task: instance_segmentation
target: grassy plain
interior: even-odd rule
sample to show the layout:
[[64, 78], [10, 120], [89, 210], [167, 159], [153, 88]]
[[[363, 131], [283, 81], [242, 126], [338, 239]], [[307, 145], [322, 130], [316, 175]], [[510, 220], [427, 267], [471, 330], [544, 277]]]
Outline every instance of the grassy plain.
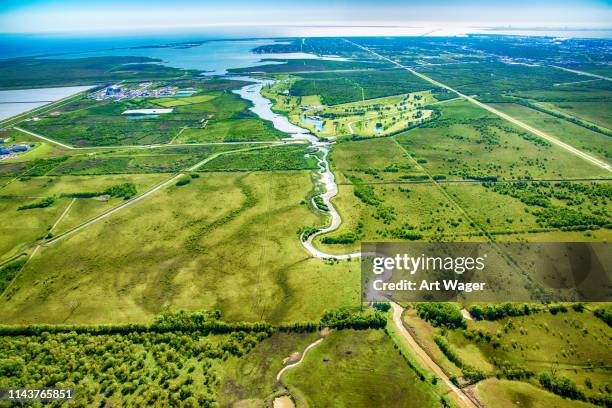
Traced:
[[[272, 127], [270, 123], [261, 120], [248, 110], [249, 104], [230, 91], [238, 84], [234, 82], [221, 82], [223, 88], [210, 90], [207, 83], [198, 84], [197, 93], [192, 96], [177, 98], [140, 98], [117, 101], [97, 101], [83, 98], [67, 104], [42, 115], [37, 121], [21, 123], [26, 129], [49, 138], [80, 147], [95, 146], [109, 146], [196, 142], [271, 140], [279, 139], [283, 134]], [[131, 109], [151, 109], [172, 107], [172, 112], [154, 116], [132, 117], [122, 113]], [[191, 81], [185, 85], [194, 85]], [[183, 86], [183, 81], [176, 84]]]
[[555, 117], [526, 107], [515, 104], [494, 104], [493, 106], [510, 115], [579, 149], [588, 152], [609, 162], [612, 158], [612, 147], [610, 144], [609, 137]]
[[304, 361], [301, 365], [286, 372], [283, 379], [290, 391], [307, 402], [309, 406], [329, 406], [340, 407], [369, 406], [374, 407], [391, 406], [414, 407], [434, 406], [439, 403], [439, 397], [435, 395], [432, 385], [421, 381], [404, 361], [388, 336], [382, 330], [369, 330], [361, 331], [343, 330], [331, 332], [322, 343], [310, 350]]
[[475, 386], [476, 392], [480, 400], [488, 406], [493, 406], [501, 408], [527, 407], [530, 408], [584, 408], [593, 407], [593, 405], [579, 401], [569, 400], [540, 389], [530, 384], [516, 381], [502, 380], [498, 380], [493, 378], [482, 381]]
[[[543, 406], [544, 401], [559, 404], [553, 406], [582, 406], [578, 400], [563, 405], [559, 397], [542, 388], [538, 380], [540, 373], [547, 373], [557, 377], [565, 377], [572, 381], [587, 397], [610, 394], [609, 343], [608, 326], [594, 315], [590, 308], [579, 313], [568, 306], [566, 311], [553, 314], [546, 310], [527, 316], [509, 317], [494, 321], [481, 321], [467, 320], [467, 329], [448, 329], [434, 326], [418, 317], [413, 309], [408, 309], [403, 316], [404, 323], [419, 343], [449, 376], [461, 377], [462, 373], [455, 360], [459, 360], [464, 367], [470, 367], [481, 371], [487, 379], [475, 386], [478, 397], [486, 403], [496, 400], [495, 392], [500, 392], [500, 406]], [[506, 378], [513, 369], [531, 373], [529, 377], [520, 378], [522, 383], [509, 383]], [[434, 340], [437, 335], [446, 340], [448, 349], [443, 351]], [[511, 384], [516, 391], [510, 392]], [[454, 360], [448, 359], [451, 352]]]
[[[323, 223], [303, 202], [312, 188], [309, 172], [270, 172], [265, 173], [208, 173], [184, 186], [169, 187], [107, 219], [40, 251], [25, 267], [10, 292], [3, 297], [0, 307], [3, 322], [100, 323], [111, 321], [122, 322], [146, 321], [161, 311], [169, 309], [220, 309], [228, 320], [246, 320], [291, 321], [315, 318], [329, 307], [358, 304], [359, 263], [345, 262], [340, 265], [311, 258], [298, 241], [297, 231], [301, 226]], [[117, 236], [121, 236], [121, 245], [117, 246]]]
[[307, 345], [313, 342], [318, 337], [316, 333], [277, 333], [257, 344], [253, 350], [241, 357], [231, 357], [222, 363], [220, 369], [221, 384], [219, 388], [219, 402], [221, 406], [231, 405], [262, 406], [265, 402], [269, 402], [271, 396], [276, 390], [276, 374], [283, 366], [283, 361], [296, 353], [301, 353]]
[[[80, 192], [103, 191], [113, 185], [129, 182], [136, 184], [137, 191], [141, 192], [167, 177], [151, 175], [153, 176], [111, 176], [89, 177], [38, 177], [23, 181], [14, 181], [0, 189], [2, 211], [0, 217], [3, 221], [0, 230], [0, 259], [5, 259], [21, 251], [28, 249], [35, 241], [46, 236], [49, 230], [56, 222], [70, 202], [71, 198], [60, 198], [60, 194], [66, 194]], [[61, 230], [71, 224], [85, 221], [89, 217], [95, 215], [97, 211], [109, 208], [121, 202], [121, 198], [109, 198], [107, 202], [101, 200], [91, 199], [79, 199], [79, 211], [72, 213], [59, 224], [54, 232]], [[25, 210], [17, 210], [21, 206], [33, 203], [52, 196], [57, 197], [55, 203], [45, 208], [36, 208]]]

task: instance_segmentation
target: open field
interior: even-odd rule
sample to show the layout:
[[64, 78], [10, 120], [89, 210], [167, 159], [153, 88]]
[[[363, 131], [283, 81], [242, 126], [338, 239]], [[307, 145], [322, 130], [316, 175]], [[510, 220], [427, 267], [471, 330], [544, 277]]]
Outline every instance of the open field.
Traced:
[[241, 357], [231, 357], [221, 364], [221, 384], [219, 388], [219, 401], [222, 406], [229, 404], [245, 404], [260, 405], [276, 391], [276, 374], [283, 366], [283, 361], [296, 353], [301, 353], [306, 346], [311, 343], [318, 337], [316, 333], [275, 333], [269, 338], [265, 339], [256, 345], [252, 351]]
[[549, 374], [553, 378], [567, 378], [584, 397], [568, 397], [574, 400], [585, 400], [589, 398], [609, 399], [610, 387], [609, 349], [608, 325], [593, 315], [593, 310], [601, 306], [596, 304], [591, 308], [578, 311], [568, 305], [559, 311], [554, 311], [552, 306], [526, 316], [506, 317], [496, 321], [478, 320], [467, 320], [466, 328], [454, 328], [434, 327], [417, 316], [412, 309], [404, 314], [404, 323], [433, 358], [451, 375], [468, 378], [478, 371], [483, 378], [494, 377], [524, 381], [532, 385], [516, 385], [519, 390], [514, 394], [510, 393], [506, 382], [498, 383], [492, 379], [476, 385], [477, 396], [486, 402], [491, 400], [498, 385], [504, 394], [502, 401], [507, 404], [517, 404], [515, 398], [526, 401], [534, 399], [531, 406], [538, 406], [542, 398], [555, 401], [555, 396], [550, 391], [559, 394], [561, 390], [549, 389], [541, 376]]
[[[416, 159], [424, 159], [423, 168], [433, 175], [440, 175], [450, 178], [483, 179], [570, 178], [609, 176], [609, 172], [602, 170], [538, 137], [524, 131], [484, 110], [463, 101], [452, 101], [440, 106], [441, 119], [398, 136], [397, 140]], [[559, 132], [559, 138], [570, 144], [582, 139], [571, 137], [555, 128], [543, 128], [555, 137]], [[594, 147], [599, 139], [605, 142], [606, 136], [593, 133], [594, 140], [584, 142]], [[577, 131], [586, 130], [576, 126]], [[528, 118], [520, 117], [528, 123]]]
[[[2, 211], [0, 213], [3, 220], [0, 230], [0, 259], [6, 259], [26, 249], [39, 239], [45, 237], [69, 203], [72, 198], [61, 196], [74, 193], [91, 192], [102, 192], [112, 186], [124, 183], [133, 183], [139, 193], [163, 180], [165, 176], [149, 175], [151, 176], [111, 176], [89, 177], [38, 177], [23, 181], [16, 181], [0, 189]], [[69, 213], [68, 218], [64, 218], [61, 223], [56, 226], [55, 232], [65, 229], [71, 224], [85, 221], [88, 217], [120, 203], [124, 198], [106, 197], [102, 199], [90, 198], [79, 198], [78, 211]], [[39, 202], [49, 197], [56, 197], [54, 202], [47, 207], [18, 210], [19, 207]]]
[[539, 389], [531, 384], [514, 381], [492, 379], [488, 379], [479, 383], [476, 387], [476, 392], [480, 400], [487, 405], [503, 408], [521, 407], [540, 408], [556, 407], [557, 408], [582, 408], [593, 407], [593, 405], [579, 401], [568, 400], [545, 391]]
[[[272, 172], [247, 174], [225, 173], [204, 175], [183, 186], [172, 186], [113, 216], [49, 247], [43, 247], [27, 264], [0, 306], [3, 322], [107, 322], [110, 314], [116, 322], [142, 321], [167, 308], [220, 308], [228, 319], [288, 321], [316, 316], [326, 308], [357, 303], [358, 297], [359, 263], [330, 264], [309, 257], [299, 242], [297, 232], [300, 227], [323, 222], [303, 203], [312, 187], [308, 172]], [[122, 246], [116, 246], [116, 236], [122, 236]], [[71, 302], [80, 304], [75, 311], [71, 310]], [[319, 303], [308, 302], [313, 297], [320, 299]], [[105, 298], [104, 307], [97, 300]], [[96, 246], [88, 245], [94, 239]]]
[[331, 332], [321, 344], [309, 351], [303, 363], [285, 373], [284, 379], [290, 391], [307, 402], [311, 406], [333, 406], [337, 407], [368, 406], [391, 406], [414, 407], [434, 406], [440, 400], [433, 391], [433, 385], [418, 380], [416, 375], [403, 360], [398, 351], [394, 349], [392, 341], [381, 330], [356, 331], [347, 330]]
[[341, 73], [317, 73], [300, 75], [300, 79], [293, 83], [289, 91], [290, 96], [320, 95], [323, 103], [327, 105], [334, 105], [381, 97], [430, 90], [432, 86], [419, 78], [407, 75], [401, 70], [349, 72]]
[[[173, 141], [178, 143], [193, 142], [270, 140], [280, 139], [282, 134], [247, 110], [248, 104], [230, 91], [235, 88], [236, 83], [229, 81], [221, 82], [223, 92], [217, 89], [210, 91], [207, 83], [200, 84], [194, 96], [179, 98], [140, 98], [118, 101], [82, 99], [70, 103], [48, 113], [34, 121], [25, 122], [21, 125], [27, 130], [55, 140], [79, 147], [98, 146], [162, 144]], [[149, 115], [134, 117], [123, 113], [130, 110], [168, 108], [173, 112], [158, 115]], [[183, 87], [183, 82], [177, 82]]]
[[493, 104], [500, 110], [522, 121], [550, 134], [559, 139], [575, 147], [608, 161], [612, 160], [612, 148], [610, 145], [610, 137], [584, 128], [574, 124], [528, 108], [514, 104]]

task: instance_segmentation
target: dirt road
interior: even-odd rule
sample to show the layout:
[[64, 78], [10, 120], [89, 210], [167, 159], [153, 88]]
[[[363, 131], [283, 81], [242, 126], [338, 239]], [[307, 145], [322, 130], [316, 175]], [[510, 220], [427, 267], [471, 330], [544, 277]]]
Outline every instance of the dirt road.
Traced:
[[449, 378], [440, 367], [429, 356], [420, 346], [403, 325], [401, 318], [403, 310], [403, 308], [394, 302], [391, 302], [393, 317], [393, 323], [398, 329], [401, 336], [412, 350], [418, 357], [422, 364], [429, 370], [435, 373], [436, 376], [441, 379], [454, 394], [458, 397], [458, 401], [463, 407], [474, 408], [479, 408], [465, 393], [451, 382]]

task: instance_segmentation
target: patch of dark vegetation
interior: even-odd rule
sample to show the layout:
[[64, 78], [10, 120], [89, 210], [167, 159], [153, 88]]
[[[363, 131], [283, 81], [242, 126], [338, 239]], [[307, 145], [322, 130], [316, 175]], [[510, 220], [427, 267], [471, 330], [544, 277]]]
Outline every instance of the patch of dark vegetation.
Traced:
[[5, 290], [6, 290], [10, 283], [25, 264], [27, 260], [26, 256], [21, 256], [21, 257], [2, 266], [0, 266], [0, 294], [3, 294]]
[[98, 192], [87, 192], [65, 193], [61, 195], [61, 197], [74, 198], [91, 198], [106, 195], [117, 198], [122, 198], [125, 200], [131, 198], [137, 194], [137, 190], [135, 184], [130, 182], [125, 183], [117, 184], [110, 187], [102, 191]]
[[50, 206], [54, 204], [56, 200], [55, 199], [54, 197], [47, 197], [45, 198], [40, 200], [33, 203], [23, 205], [18, 207], [17, 210], [19, 211], [32, 209], [41, 208], [45, 208]]
[[416, 306], [416, 310], [419, 317], [431, 323], [435, 327], [444, 327], [452, 329], [455, 328], [467, 328], [466, 322], [458, 306], [451, 303], [418, 303]]
[[0, 70], [3, 74], [0, 78], [0, 89], [14, 89], [53, 86], [65, 86], [103, 84], [113, 81], [131, 79], [135, 80], [158, 79], [165, 79], [182, 76], [189, 74], [197, 75], [197, 71], [186, 71], [158, 64], [159, 60], [146, 57], [118, 56], [100, 57], [65, 59], [37, 58], [20, 58], [0, 60]]
[[294, 170], [312, 170], [318, 168], [316, 158], [305, 156], [309, 150], [309, 146], [297, 145], [286, 145], [233, 153], [221, 156], [210, 161], [200, 168], [198, 171], [210, 172], [215, 171], [233, 172], [252, 171], [271, 171]]
[[349, 72], [335, 73], [331, 72], [327, 73], [301, 74], [301, 79], [295, 82], [289, 90], [291, 96], [320, 95], [323, 103], [329, 106], [345, 103], [377, 98], [386, 96], [423, 91], [430, 89], [431, 85], [423, 80], [402, 70], [395, 70]]
[[322, 244], [351, 244], [357, 241], [360, 237], [355, 233], [350, 231], [343, 233], [339, 234], [330, 236], [326, 236], [321, 239]]

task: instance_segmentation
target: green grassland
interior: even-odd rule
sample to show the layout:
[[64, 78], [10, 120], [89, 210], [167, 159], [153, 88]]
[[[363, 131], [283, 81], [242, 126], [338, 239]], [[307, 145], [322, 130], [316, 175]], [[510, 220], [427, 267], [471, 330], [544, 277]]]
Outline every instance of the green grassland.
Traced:
[[[485, 402], [492, 401], [497, 386], [504, 396], [501, 400], [507, 406], [516, 406], [517, 401], [534, 404], [526, 406], [542, 406], [542, 401], [557, 401], [558, 397], [544, 389], [538, 378], [541, 373], [547, 373], [556, 378], [567, 377], [587, 397], [608, 398], [611, 391], [608, 350], [610, 345], [608, 326], [594, 315], [591, 310], [577, 311], [568, 306], [564, 311], [553, 313], [546, 310], [526, 316], [510, 317], [495, 321], [481, 321], [467, 320], [466, 328], [453, 328], [435, 327], [418, 317], [412, 309], [407, 310], [403, 317], [404, 323], [422, 346], [449, 376], [460, 378], [465, 375], [467, 369], [482, 373], [483, 378], [492, 378], [476, 384], [477, 396]], [[526, 381], [525, 385], [517, 382], [515, 394], [511, 393], [507, 381], [496, 382], [494, 378]], [[576, 404], [566, 406], [580, 406], [578, 401], [571, 401]], [[446, 345], [444, 350], [439, 345], [440, 341]]]
[[221, 383], [218, 394], [218, 400], [221, 406], [233, 405], [262, 406], [276, 390], [276, 374], [283, 366], [283, 361], [295, 353], [301, 353], [307, 345], [311, 343], [318, 337], [316, 333], [276, 333], [260, 342], [247, 354], [243, 356], [232, 356], [220, 364], [219, 370]]
[[[488, 239], [508, 240], [529, 239], [531, 234], [544, 234], [556, 242], [570, 237], [610, 239], [611, 207], [609, 182], [593, 183], [580, 182], [500, 183], [500, 180], [544, 178], [556, 179], [607, 176], [606, 172], [552, 145], [524, 133], [464, 101], [451, 101], [439, 107], [440, 118], [392, 138], [381, 138], [335, 144], [330, 155], [330, 162], [339, 182], [339, 194], [333, 200], [343, 220], [341, 228], [314, 240], [317, 245], [334, 254], [357, 250], [360, 241], [419, 240], [469, 241]], [[481, 180], [474, 183], [452, 183], [462, 179]]]
[[[503, 236], [518, 233], [552, 231], [591, 230], [603, 227], [608, 228], [612, 220], [612, 186], [611, 182], [591, 183], [567, 182], [543, 182], [541, 183], [498, 183], [445, 185], [444, 188], [471, 217], [478, 224], [491, 235], [500, 235], [499, 240], [506, 240]], [[612, 235], [608, 229], [603, 234], [609, 239]]]
[[610, 144], [610, 137], [590, 130], [580, 126], [538, 111], [522, 106], [515, 104], [494, 104], [495, 107], [508, 114], [579, 149], [590, 153], [603, 159], [608, 161], [612, 159], [612, 148]]
[[244, 144], [236, 145], [221, 145], [197, 146], [182, 147], [170, 145], [153, 149], [130, 149], [104, 150], [83, 154], [74, 154], [46, 174], [52, 175], [83, 175], [116, 174], [168, 173], [175, 173], [193, 165], [212, 155], [233, 150], [252, 148], [259, 145]]
[[388, 70], [384, 71], [374, 71], [331, 73], [300, 74], [300, 79], [293, 83], [289, 91], [290, 95], [295, 96], [320, 95], [323, 103], [327, 105], [334, 105], [387, 96], [424, 91], [433, 88], [430, 84], [415, 76], [409, 75], [403, 70]]
[[[206, 82], [198, 88], [199, 93], [191, 97], [150, 99], [144, 98], [116, 102], [79, 99], [47, 113], [34, 122], [25, 122], [21, 125], [28, 130], [59, 141], [80, 147], [95, 146], [154, 144], [168, 143], [172, 141], [183, 143], [222, 141], [274, 140], [282, 137], [282, 133], [278, 132], [268, 123], [260, 120], [248, 110], [249, 105], [237, 95], [230, 92], [237, 84], [231, 81], [225, 83], [224, 91], [208, 90]], [[126, 110], [137, 109], [168, 108], [173, 107], [173, 112], [154, 117], [133, 118], [121, 114]]]
[[[311, 258], [299, 242], [297, 230], [305, 225], [320, 225], [323, 221], [310, 210], [304, 202], [312, 186], [309, 172], [270, 172], [266, 173], [208, 173], [184, 186], [172, 186], [96, 224], [49, 247], [42, 248], [28, 263], [0, 304], [2, 323], [35, 322], [97, 323], [146, 321], [161, 311], [170, 308], [219, 308], [229, 320], [251, 320], [288, 321], [303, 320], [319, 315], [328, 307], [358, 304], [359, 263], [355, 262], [329, 263]], [[80, 304], [76, 311], [70, 310], [71, 301]], [[117, 246], [117, 237], [121, 237], [121, 245]]]
[[327, 406], [342, 407], [367, 406], [374, 407], [391, 406], [414, 407], [436, 406], [439, 402], [432, 385], [420, 381], [416, 375], [403, 360], [398, 350], [394, 349], [392, 341], [380, 330], [355, 331], [344, 330], [331, 332], [321, 344], [310, 350], [303, 363], [285, 373], [283, 379], [290, 391], [300, 399], [304, 399], [309, 406]]
[[102, 84], [112, 81], [125, 80], [146, 80], [167, 79], [195, 75], [196, 71], [186, 71], [157, 64], [160, 60], [144, 57], [133, 57], [129, 56], [115, 57], [101, 57], [68, 59], [24, 58], [7, 59], [0, 61], [0, 89], [10, 89], [31, 88], [51, 86], [68, 86]]
[[419, 169], [416, 163], [390, 138], [373, 139], [339, 143], [334, 145], [329, 156], [329, 160], [335, 173], [337, 182], [343, 184], [350, 183], [351, 177], [357, 177], [364, 182], [389, 181], [405, 181], [411, 178], [419, 178], [426, 177], [425, 173]]
[[516, 381], [488, 379], [478, 383], [475, 387], [479, 400], [488, 406], [493, 406], [501, 408], [527, 407], [532, 408], [547, 408], [551, 407], [560, 408], [584, 408], [593, 407], [593, 405], [579, 401], [569, 400], [540, 389], [530, 384]]
[[[451, 241], [455, 238], [470, 234], [477, 235], [478, 231], [464, 214], [436, 185], [426, 184], [395, 185], [391, 184], [365, 184], [339, 185], [339, 195], [332, 200], [344, 221], [338, 230], [314, 239], [317, 244], [326, 251], [337, 253], [353, 252], [359, 249], [359, 243], [377, 241], [437, 240], [443, 239]], [[344, 242], [330, 242], [341, 238]]]
[[291, 122], [322, 138], [337, 139], [344, 137], [355, 138], [382, 136], [398, 133], [427, 120], [432, 116], [433, 111], [423, 107], [429, 103], [435, 101], [430, 91], [394, 95], [356, 101], [329, 106], [325, 105], [325, 98], [318, 94], [295, 96], [291, 94], [291, 90], [296, 83], [296, 78], [292, 77], [279, 76], [279, 80], [275, 84], [266, 86], [261, 93], [274, 102], [273, 109], [277, 112], [287, 115]]
[[[432, 175], [442, 175], [450, 179], [481, 179], [570, 178], [609, 176], [607, 172], [539, 138], [520, 129], [480, 108], [474, 106], [465, 101], [452, 101], [439, 106], [441, 116], [439, 120], [427, 123], [416, 129], [397, 136], [398, 141], [416, 160], [423, 159], [422, 167]], [[570, 144], [587, 145], [593, 148], [609, 150], [605, 146], [606, 136], [591, 132], [592, 139], [587, 140], [579, 136], [588, 130], [572, 125], [576, 128], [558, 128], [554, 118], [550, 118], [551, 122], [545, 121], [531, 124]], [[521, 111], [525, 109], [536, 116], [541, 114], [522, 107], [515, 107]], [[530, 119], [523, 115], [517, 118], [530, 123]], [[515, 116], [516, 112], [505, 109], [510, 115]], [[577, 131], [576, 135], [566, 132]]]
[[[14, 181], [0, 190], [0, 201], [2, 222], [0, 228], [0, 259], [5, 259], [27, 249], [36, 241], [46, 236], [52, 227], [69, 204], [72, 199], [60, 197], [64, 194], [103, 191], [111, 186], [128, 182], [133, 183], [139, 193], [160, 182], [167, 177], [154, 175], [132, 176], [121, 176], [75, 177], [38, 177], [23, 181]], [[69, 213], [69, 217], [57, 225], [55, 232], [60, 231], [72, 224], [83, 222], [101, 210], [107, 209], [120, 203], [122, 199], [109, 197], [102, 201], [93, 198], [79, 199], [79, 211]], [[47, 197], [56, 197], [56, 201], [48, 207], [25, 210], [17, 210], [21, 206], [37, 202]]]
[[543, 103], [544, 106], [553, 109], [557, 109], [564, 113], [581, 118], [608, 129], [612, 129], [612, 120], [610, 117], [610, 113], [612, 110], [612, 102], [557, 102], [553, 103]]

